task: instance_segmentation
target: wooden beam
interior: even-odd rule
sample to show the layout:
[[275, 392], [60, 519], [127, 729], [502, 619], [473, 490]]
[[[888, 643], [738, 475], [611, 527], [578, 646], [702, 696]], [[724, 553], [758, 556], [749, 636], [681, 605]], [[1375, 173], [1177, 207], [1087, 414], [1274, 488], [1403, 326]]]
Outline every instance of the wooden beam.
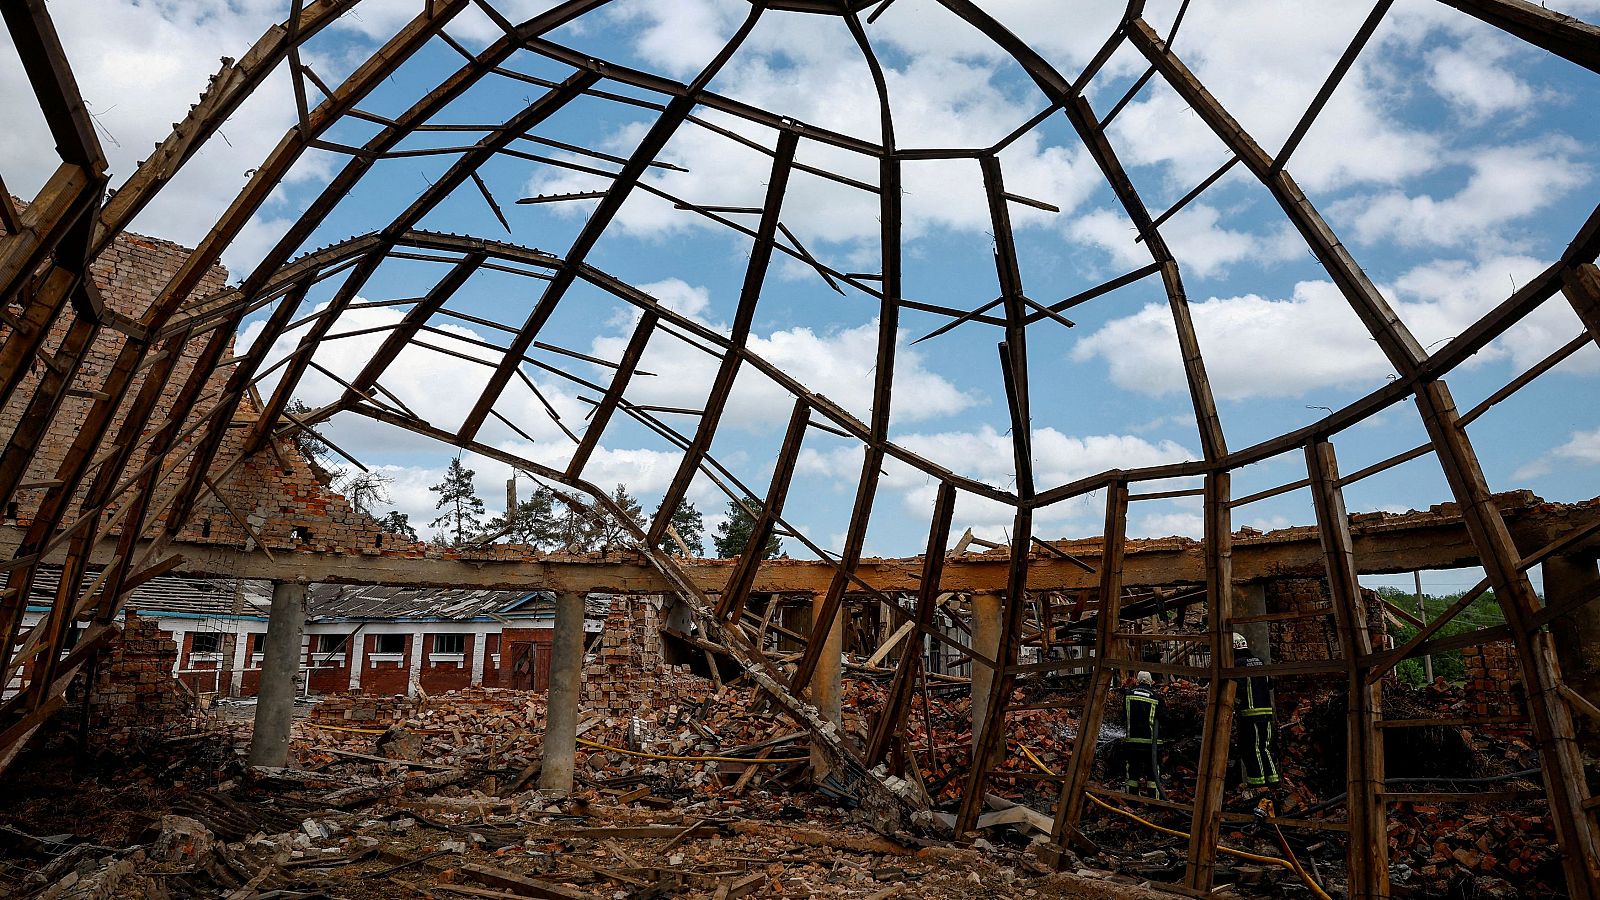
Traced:
[[1216, 849], [1220, 836], [1222, 801], [1232, 733], [1233, 711], [1236, 683], [1224, 673], [1233, 664], [1232, 637], [1232, 540], [1229, 503], [1230, 475], [1220, 473], [1206, 478], [1205, 531], [1207, 573], [1207, 622], [1212, 641], [1206, 706], [1202, 722], [1202, 734], [1184, 884], [1191, 891], [1209, 893], [1215, 877]]
[[1416, 402], [1452, 490], [1460, 504], [1465, 523], [1479, 549], [1482, 564], [1514, 638], [1533, 731], [1558, 842], [1564, 847], [1563, 864], [1569, 895], [1587, 900], [1600, 896], [1600, 831], [1583, 806], [1590, 797], [1575, 737], [1570, 709], [1557, 690], [1561, 682], [1553, 647], [1530, 623], [1540, 604], [1525, 573], [1517, 568], [1519, 555], [1490, 494], [1480, 466], [1463, 429], [1448, 387], [1436, 380], [1417, 391]]
[[1093, 771], [1097, 740], [1112, 688], [1115, 671], [1107, 662], [1122, 655], [1122, 644], [1116, 633], [1123, 587], [1122, 583], [1128, 500], [1128, 486], [1119, 483], [1107, 490], [1104, 535], [1108, 552], [1099, 567], [1099, 593], [1100, 611], [1098, 615], [1095, 665], [1076, 733], [1067, 771], [1058, 796], [1051, 836], [1052, 843], [1063, 849], [1080, 835], [1079, 827], [1085, 807], [1089, 781]]
[[724, 621], [737, 621], [742, 615], [759, 567], [766, 556], [766, 545], [773, 532], [775, 523], [782, 512], [805, 436], [810, 414], [809, 404], [801, 398], [796, 400], [784, 439], [781, 445], [766, 499], [750, 530], [750, 537], [724, 587], [717, 608], [717, 615]]
[[1317, 521], [1327, 559], [1327, 578], [1347, 680], [1346, 804], [1350, 835], [1346, 855], [1351, 900], [1378, 900], [1389, 896], [1388, 838], [1384, 805], [1378, 797], [1384, 782], [1383, 737], [1376, 725], [1381, 717], [1381, 686], [1368, 681], [1361, 667], [1372, 651], [1365, 604], [1358, 578], [1347, 510], [1339, 483], [1337, 459], [1332, 444], [1324, 440], [1307, 444], [1306, 458]]
[[908, 648], [902, 655], [885, 698], [884, 704], [873, 724], [865, 759], [867, 766], [874, 766], [883, 761], [894, 738], [900, 736], [910, 709], [912, 692], [920, 673], [926, 651], [920, 636], [931, 625], [940, 594], [938, 586], [944, 564], [956, 497], [954, 486], [946, 482], [940, 485], [936, 496], [913, 621], [905, 623], [919, 635], [916, 645]]

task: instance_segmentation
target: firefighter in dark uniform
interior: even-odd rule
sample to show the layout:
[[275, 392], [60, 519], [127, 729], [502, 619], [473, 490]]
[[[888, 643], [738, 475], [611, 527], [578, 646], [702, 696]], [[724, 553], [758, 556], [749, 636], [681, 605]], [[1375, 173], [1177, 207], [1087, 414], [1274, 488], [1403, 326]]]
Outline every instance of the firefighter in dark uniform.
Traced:
[[[1279, 784], [1280, 776], [1274, 753], [1275, 723], [1271, 677], [1265, 674], [1241, 676], [1237, 682], [1235, 712], [1238, 725], [1238, 744], [1240, 748], [1245, 784], [1250, 787], [1265, 787]], [[1250, 649], [1246, 637], [1236, 632], [1233, 637], [1235, 665], [1241, 667], [1258, 667], [1264, 664]]]
[[1137, 672], [1136, 685], [1125, 694], [1124, 701], [1126, 735], [1119, 744], [1122, 767], [1127, 793], [1157, 797], [1161, 794], [1159, 764], [1161, 708], [1162, 701], [1153, 688], [1153, 678], [1149, 672]]

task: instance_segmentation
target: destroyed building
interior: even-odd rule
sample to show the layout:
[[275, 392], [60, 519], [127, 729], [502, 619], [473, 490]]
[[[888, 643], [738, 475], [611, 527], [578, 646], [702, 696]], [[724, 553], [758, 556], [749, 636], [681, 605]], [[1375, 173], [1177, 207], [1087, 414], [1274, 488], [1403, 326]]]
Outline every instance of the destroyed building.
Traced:
[[[1083, 48], [1020, 14], [965, 0], [798, 0], [610, 9], [605, 1], [426, 0], [398, 15], [366, 0], [292, 0], [253, 45], [230, 47], [201, 96], [130, 172], [73, 69], [105, 50], [56, 27], [60, 2], [5, 3], [6, 62], [29, 87], [0, 109], [37, 124], [49, 171], [30, 181], [0, 164], [0, 490], [0, 896], [977, 897], [1204, 895], [1600, 897], [1600, 502], [1579, 472], [1592, 445], [1502, 454], [1589, 392], [1600, 333], [1600, 215], [1580, 148], [1600, 141], [1584, 108], [1600, 65], [1600, 27], [1524, 0], [1422, 0], [1259, 22], [1254, 12], [1186, 1], [1082, 8]], [[1574, 121], [1537, 159], [1422, 148], [1478, 168], [1546, 173], [1554, 198], [1505, 215], [1560, 239], [1471, 225], [1465, 204], [1336, 194], [1334, 175], [1403, 151], [1338, 133], [1374, 85], [1396, 91], [1385, 109], [1518, 135], [1536, 111]], [[421, 539], [329, 470], [393, 471], [427, 451], [492, 464], [511, 478], [505, 506], [480, 517], [439, 484], [440, 533]], [[1400, 51], [1444, 80], [1474, 54], [1561, 79], [1509, 102], [1479, 86], [1410, 94], [1389, 55]], [[1096, 421], [1164, 365], [1183, 404], [1121, 435], [1056, 429], [1073, 415]], [[1286, 55], [1309, 32], [1329, 39], [1306, 97], [1283, 101], [1269, 47], [1210, 55], [1206, 43], [1265, 36]], [[1323, 395], [1235, 382], [1296, 375], [1241, 354], [1350, 357]], [[1211, 258], [1187, 228], [1260, 201], [1262, 244]], [[280, 125], [223, 197], [190, 181], [263, 120]], [[691, 500], [727, 502], [725, 558], [702, 558], [675, 522]], [[1343, 317], [1355, 339], [1310, 317], [1266, 325], [1228, 312], [1287, 280], [1298, 311]], [[1448, 241], [1506, 247], [1493, 269], [1423, 255]], [[644, 510], [613, 485], [623, 464], [658, 476]], [[1257, 276], [1205, 301], [1194, 285], [1245, 262]], [[531, 515], [575, 520], [585, 540], [530, 538]], [[1420, 573], [1464, 573], [1474, 580], [1426, 603]], [[785, 83], [809, 52], [850, 77]], [[1264, 128], [1241, 82], [1294, 114]], [[188, 226], [191, 246], [141, 233], [155, 220]], [[1083, 386], [1086, 359], [1110, 366], [1103, 397]], [[525, 515], [515, 487], [525, 477], [547, 510]], [[1054, 216], [1074, 250], [1036, 240]], [[1416, 574], [1415, 600], [1374, 578]], [[1106, 307], [1133, 297], [1144, 309], [1111, 322]]]

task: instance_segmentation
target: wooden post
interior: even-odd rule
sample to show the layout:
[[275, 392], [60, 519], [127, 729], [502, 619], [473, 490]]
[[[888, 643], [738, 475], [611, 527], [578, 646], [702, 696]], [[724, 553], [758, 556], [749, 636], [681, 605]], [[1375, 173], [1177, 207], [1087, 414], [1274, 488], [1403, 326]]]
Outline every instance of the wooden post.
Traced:
[[1222, 798], [1231, 742], [1235, 682], [1224, 674], [1233, 664], [1231, 614], [1231, 540], [1230, 477], [1226, 472], [1207, 476], [1204, 489], [1205, 519], [1204, 547], [1207, 584], [1207, 617], [1211, 648], [1210, 672], [1191, 828], [1184, 885], [1193, 892], [1208, 893], [1214, 881], [1216, 849], [1220, 835]]
[[1600, 268], [1591, 263], [1571, 267], [1563, 272], [1563, 291], [1594, 342], [1600, 346]]
[[1585, 808], [1589, 795], [1569, 705], [1560, 692], [1561, 676], [1553, 649], [1538, 634], [1531, 621], [1539, 603], [1525, 572], [1518, 565], [1519, 555], [1491, 495], [1477, 459], [1459, 422], [1459, 415], [1446, 384], [1434, 380], [1420, 387], [1415, 397], [1426, 426], [1496, 598], [1515, 637], [1530, 723], [1534, 734], [1556, 836], [1562, 848], [1568, 894], [1577, 900], [1600, 898], [1600, 837], [1593, 814]]
[[925, 633], [932, 623], [952, 520], [956, 493], [953, 484], [942, 482], [936, 497], [933, 517], [923, 563], [923, 569], [914, 616], [916, 630], [903, 641], [902, 654], [882, 709], [871, 734], [865, 760], [869, 767], [882, 761], [887, 753], [891, 739], [901, 733], [909, 710], [913, 687], [920, 676], [926, 640]]
[[1109, 662], [1122, 656], [1121, 643], [1116, 636], [1119, 625], [1122, 587], [1122, 563], [1125, 547], [1128, 490], [1125, 482], [1116, 481], [1107, 490], [1103, 553], [1099, 571], [1099, 606], [1097, 614], [1096, 659], [1083, 714], [1080, 718], [1065, 779], [1062, 783], [1051, 837], [1054, 845], [1062, 847], [1077, 834], [1086, 801], [1087, 784], [1093, 769], [1097, 740], [1115, 673]]
[[1339, 482], [1339, 472], [1333, 446], [1324, 439], [1307, 444], [1306, 454], [1316, 515], [1325, 555], [1329, 587], [1346, 673], [1348, 692], [1347, 749], [1347, 818], [1350, 825], [1346, 856], [1350, 900], [1374, 900], [1389, 896], [1388, 841], [1383, 797], [1384, 759], [1381, 732], [1377, 724], [1381, 714], [1381, 684], [1368, 684], [1364, 662], [1373, 651], [1366, 611], [1361, 595], [1348, 516]]

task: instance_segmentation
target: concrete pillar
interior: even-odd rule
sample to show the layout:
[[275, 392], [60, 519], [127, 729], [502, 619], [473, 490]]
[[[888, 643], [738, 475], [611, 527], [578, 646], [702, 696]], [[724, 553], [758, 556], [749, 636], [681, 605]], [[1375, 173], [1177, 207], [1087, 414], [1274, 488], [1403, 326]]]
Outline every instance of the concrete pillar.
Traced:
[[473, 643], [470, 683], [474, 686], [481, 686], [484, 680], [485, 666], [487, 655], [488, 634], [484, 633], [478, 633], [472, 636]]
[[304, 584], [274, 583], [268, 628], [264, 638], [265, 645], [249, 760], [251, 765], [268, 766], [283, 766], [287, 764], [297, 678], [301, 662], [307, 588]]
[[546, 723], [539, 788], [564, 796], [571, 792], [573, 782], [579, 703], [582, 685], [585, 597], [579, 592], [563, 592], [556, 595], [554, 624]]
[[[1002, 598], [998, 594], [988, 593], [971, 594], [970, 604], [972, 616], [972, 648], [990, 659], [999, 659], [1003, 612]], [[971, 703], [973, 744], [976, 749], [987, 711], [996, 670], [974, 659], [969, 668], [971, 673]]]
[[364, 653], [367, 637], [359, 626], [349, 639], [350, 666], [349, 673], [349, 691], [360, 691], [361, 685], [362, 671], [365, 664]]
[[[848, 614], [848, 604], [842, 604], [827, 634], [819, 637], [813, 632], [811, 640], [822, 640], [823, 647], [810, 682], [811, 698], [824, 719], [837, 724], [842, 723], [841, 694], [844, 625]], [[816, 749], [811, 749], [811, 763], [818, 776], [827, 774], [827, 761]], [[814, 595], [812, 599], [812, 625], [824, 599], [824, 595]]]
[[411, 633], [407, 644], [409, 652], [409, 666], [407, 678], [407, 696], [416, 696], [420, 687], [420, 681], [426, 645], [430, 639], [426, 633], [419, 629]]
[[[1551, 627], [1563, 681], [1571, 688], [1593, 703], [1600, 705], [1600, 600], [1592, 600], [1571, 613], [1554, 620]], [[1546, 603], [1556, 605], [1595, 597], [1600, 584], [1600, 576], [1595, 557], [1558, 555], [1547, 558], [1542, 564]], [[1573, 715], [1582, 748], [1593, 753], [1600, 745], [1600, 728], [1594, 720], [1582, 715]]]
[[234, 635], [232, 650], [232, 670], [230, 678], [230, 695], [236, 697], [242, 695], [243, 677], [248, 660], [248, 655], [247, 651], [250, 638], [250, 631], [242, 629]]
[[[1263, 582], [1235, 583], [1233, 592], [1235, 616], [1240, 617], [1253, 617], [1267, 614], [1267, 584]], [[1234, 625], [1234, 631], [1244, 634], [1254, 654], [1265, 663], [1272, 663], [1274, 655], [1271, 640], [1271, 622], [1254, 622]]]

